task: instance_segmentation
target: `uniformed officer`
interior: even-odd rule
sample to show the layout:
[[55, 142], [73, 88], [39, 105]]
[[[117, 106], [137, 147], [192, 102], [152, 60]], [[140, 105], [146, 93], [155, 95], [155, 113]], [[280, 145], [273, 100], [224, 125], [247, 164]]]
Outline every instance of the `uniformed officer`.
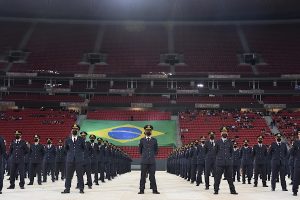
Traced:
[[80, 135], [85, 141], [85, 145], [84, 158], [83, 171], [83, 175], [85, 172], [87, 179], [87, 183], [85, 184], [89, 186], [87, 187], [90, 189], [92, 189], [92, 185], [91, 170], [91, 157], [92, 151], [91, 144], [88, 140], [87, 142], [86, 139], [87, 133], [84, 131], [83, 130], [80, 134]]
[[2, 194], [3, 185], [4, 173], [4, 162], [6, 154], [6, 146], [3, 138], [0, 135], [0, 194]]
[[67, 138], [65, 142], [66, 158], [66, 171], [65, 190], [61, 194], [70, 193], [71, 184], [74, 173], [76, 171], [78, 183], [78, 186], [80, 190], [80, 193], [84, 193], [83, 169], [84, 157], [85, 146], [85, 142], [83, 138], [79, 136], [78, 137], [78, 132], [80, 129], [79, 125], [75, 124], [72, 127], [71, 136]]
[[15, 135], [15, 140], [13, 140], [10, 146], [9, 154], [10, 156], [10, 185], [7, 189], [14, 189], [15, 187], [15, 183], [16, 177], [19, 171], [20, 179], [19, 185], [21, 189], [24, 189], [25, 179], [25, 156], [29, 151], [28, 147], [25, 141], [21, 139], [22, 135], [22, 132], [16, 130]]
[[205, 137], [203, 137], [200, 139], [200, 143], [201, 144], [197, 145], [197, 172], [196, 185], [198, 186], [200, 186], [198, 185], [202, 183], [202, 175], [204, 171], [205, 167], [205, 150], [204, 146], [205, 142]]
[[155, 156], [157, 155], [158, 151], [158, 144], [156, 139], [150, 136], [154, 127], [151, 125], [146, 125], [144, 128], [146, 137], [145, 137], [140, 140], [139, 147], [139, 151], [141, 155], [141, 172], [140, 185], [140, 189], [139, 194], [144, 194], [145, 184], [147, 171], [149, 174], [150, 184], [152, 188], [154, 194], [159, 194], [158, 190], [157, 192], [157, 187], [155, 177], [156, 166], [155, 161]]
[[272, 143], [269, 151], [271, 151], [269, 153], [271, 157], [271, 163], [272, 177], [271, 179], [272, 191], [275, 191], [276, 183], [279, 177], [278, 176], [280, 173], [280, 178], [282, 190], [284, 191], [288, 191], [286, 186], [286, 182], [285, 178], [286, 174], [286, 158], [288, 154], [288, 152], [286, 144], [282, 143], [282, 136], [279, 132], [277, 135], [276, 133], [276, 141]]
[[95, 185], [99, 185], [98, 180], [98, 159], [97, 157], [99, 149], [98, 150], [98, 145], [99, 144], [95, 143], [96, 137], [95, 135], [91, 134], [89, 137], [91, 145], [91, 150], [92, 148], [91, 155], [91, 173], [94, 174], [94, 181]]
[[209, 178], [210, 174], [212, 173], [214, 177], [216, 156], [215, 147], [215, 133], [211, 131], [208, 134], [209, 138], [210, 139], [206, 141], [204, 146], [205, 150], [205, 189], [208, 190], [210, 185]]
[[215, 165], [216, 165], [214, 180], [214, 194], [218, 194], [220, 182], [222, 177], [223, 172], [224, 174], [225, 179], [226, 178], [229, 185], [230, 190], [231, 194], [238, 194], [235, 189], [232, 178], [232, 162], [233, 146], [232, 142], [228, 138], [228, 132], [226, 128], [227, 127], [223, 127], [221, 131], [221, 139], [217, 141], [216, 142], [215, 147], [216, 157], [216, 161]]
[[291, 152], [294, 142], [294, 139], [292, 139], [290, 145], [290, 147], [288, 155], [288, 167], [287, 171], [288, 170], [290, 175], [291, 181], [290, 185], [293, 185], [294, 173], [294, 159], [295, 161], [293, 154]]
[[267, 178], [266, 175], [266, 162], [268, 155], [267, 147], [263, 144], [263, 136], [259, 136], [257, 140], [258, 140], [258, 144], [257, 144], [253, 146], [253, 150], [254, 166], [254, 187], [257, 187], [258, 179], [259, 173], [262, 179], [263, 187], [268, 187], [266, 183]]
[[28, 185], [33, 185], [35, 175], [38, 179], [38, 184], [41, 185], [42, 183], [41, 172], [42, 168], [42, 164], [45, 153], [45, 150], [43, 145], [39, 143], [40, 141], [40, 137], [39, 135], [35, 135], [34, 138], [34, 142], [30, 147], [29, 153], [30, 157], [30, 167], [29, 165], [30, 173], [30, 183], [29, 181]]
[[253, 173], [253, 162], [252, 153], [252, 149], [253, 148], [249, 147], [249, 142], [246, 138], [246, 140], [244, 140], [244, 144], [240, 151], [241, 166], [242, 172], [242, 182], [244, 185], [246, 181], [246, 177], [247, 175], [248, 183], [249, 184], [251, 184], [251, 180]]
[[240, 148], [239, 150], [237, 142], [234, 142], [233, 147], [233, 157], [232, 155], [233, 159], [233, 182], [235, 182], [235, 175], [236, 177], [238, 182], [240, 182], [240, 168], [241, 164], [240, 155]]
[[191, 181], [192, 185], [196, 180], [197, 170], [197, 151], [199, 143], [197, 139], [196, 141], [191, 143], [190, 151], [190, 155], [189, 156], [191, 159]]
[[52, 182], [55, 182], [55, 166], [56, 150], [55, 146], [52, 143], [52, 138], [47, 138], [45, 148], [44, 164], [43, 171], [43, 182], [47, 182], [47, 175], [49, 171], [51, 175], [51, 177]]
[[298, 131], [298, 139], [294, 141], [293, 145], [291, 149], [291, 154], [293, 155], [294, 159], [294, 173], [292, 183], [293, 181], [293, 186], [292, 188], [294, 197], [295, 196], [297, 196], [298, 190], [300, 183], [300, 131]]
[[58, 180], [59, 172], [61, 173], [61, 180], [64, 180], [65, 176], [65, 159], [66, 155], [65, 148], [63, 144], [63, 141], [60, 139], [56, 148], [56, 152], [55, 165], [55, 176], [56, 180]]
[[97, 148], [98, 146], [97, 157], [98, 167], [97, 180], [98, 178], [98, 174], [100, 175], [99, 180], [104, 183], [105, 182], [104, 177], [105, 179], [104, 173], [106, 170], [104, 169], [108, 168], [108, 163], [106, 153], [107, 155], [107, 144], [105, 143], [104, 142], [102, 138], [98, 138], [97, 141], [98, 143]]

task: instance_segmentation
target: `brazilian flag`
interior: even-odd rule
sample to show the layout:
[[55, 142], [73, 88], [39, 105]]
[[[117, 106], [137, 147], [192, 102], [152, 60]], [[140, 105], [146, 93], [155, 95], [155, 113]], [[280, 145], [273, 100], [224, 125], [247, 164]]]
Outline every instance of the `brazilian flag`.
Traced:
[[87, 131], [88, 135], [93, 134], [118, 146], [136, 146], [139, 144], [139, 140], [144, 137], [144, 126], [150, 124], [153, 126], [152, 137], [156, 138], [159, 146], [175, 146], [176, 142], [176, 121], [172, 120], [152, 121], [121, 121], [99, 120], [84, 120], [80, 123], [81, 131]]

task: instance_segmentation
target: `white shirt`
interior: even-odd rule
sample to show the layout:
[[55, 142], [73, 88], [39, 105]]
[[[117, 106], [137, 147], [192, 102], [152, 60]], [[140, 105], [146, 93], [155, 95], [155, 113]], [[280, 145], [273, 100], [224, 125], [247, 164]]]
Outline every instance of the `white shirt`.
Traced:
[[72, 136], [72, 140], [74, 143], [74, 139], [77, 141], [78, 136]]

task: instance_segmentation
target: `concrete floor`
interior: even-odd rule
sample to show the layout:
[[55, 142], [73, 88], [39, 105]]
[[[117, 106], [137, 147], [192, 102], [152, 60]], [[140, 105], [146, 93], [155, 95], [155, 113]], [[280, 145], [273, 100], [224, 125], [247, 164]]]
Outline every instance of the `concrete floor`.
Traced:
[[[261, 182], [257, 188], [255, 188], [251, 185], [238, 183], [235, 184], [238, 195], [231, 195], [226, 181], [221, 182], [221, 188], [218, 195], [213, 195], [213, 189], [208, 190], [204, 190], [204, 185], [202, 184], [198, 187], [176, 176], [161, 171], [156, 173], [157, 184], [160, 195], [154, 195], [150, 189], [146, 189], [144, 195], [138, 195], [138, 193], [140, 171], [134, 171], [133, 172], [120, 176], [99, 186], [93, 186], [93, 189], [89, 189], [85, 188], [85, 194], [79, 194], [79, 191], [74, 188], [76, 180], [73, 179], [72, 189], [70, 194], [61, 194], [64, 188], [64, 182], [60, 180], [54, 183], [50, 182], [44, 184], [40, 186], [36, 184], [32, 186], [28, 186], [26, 185], [24, 190], [21, 190], [18, 186], [18, 182], [16, 182], [16, 190], [7, 190], [9, 183], [6, 179], [4, 182], [4, 186], [3, 193], [0, 197], [0, 199], [7, 200], [81, 200], [84, 198], [85, 200], [92, 199], [123, 200], [197, 200], [195, 199], [206, 200], [218, 199], [227, 200], [258, 200], [262, 199], [267, 200], [284, 200], [299, 199], [299, 197], [293, 197], [290, 184], [288, 187], [289, 191], [284, 193], [281, 189], [280, 184], [277, 184], [277, 188], [275, 192], [272, 192], [270, 188], [265, 188], [261, 187]], [[149, 181], [147, 181], [146, 187], [149, 188]], [[27, 179], [25, 183], [29, 183]], [[268, 184], [270, 186], [269, 181]]]

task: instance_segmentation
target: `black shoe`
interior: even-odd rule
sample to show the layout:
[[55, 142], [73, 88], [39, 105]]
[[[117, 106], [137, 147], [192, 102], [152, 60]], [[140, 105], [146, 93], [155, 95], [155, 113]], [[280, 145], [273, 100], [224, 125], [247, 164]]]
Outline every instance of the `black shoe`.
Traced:
[[214, 194], [217, 195], [218, 193], [217, 189], [216, 191], [215, 189]]
[[281, 190], [283, 191], [288, 191], [286, 188], [284, 189]]
[[29, 182], [31, 183], [26, 184], [29, 185], [33, 185], [33, 183]]
[[20, 186], [20, 189], [25, 189], [24, 186]]
[[[0, 194], [2, 194], [2, 191], [0, 191]], [[297, 195], [296, 194], [296, 196], [297, 196]]]
[[294, 191], [293, 196], [297, 196], [297, 193], [295, 192]]
[[209, 187], [206, 187], [205, 190], [209, 190]]
[[239, 194], [235, 191], [231, 191], [230, 193], [235, 195]]
[[92, 186], [88, 186], [88, 189], [92, 189]]
[[275, 191], [275, 188], [270, 189], [273, 191]]
[[75, 189], [79, 189], [79, 187], [77, 185]]
[[80, 193], [83, 194], [84, 192], [84, 190], [82, 189], [80, 189]]
[[257, 183], [256, 185], [255, 183], [253, 187], [257, 187]]
[[137, 193], [140, 194], [144, 194], [144, 190], [141, 190]]
[[96, 181], [95, 185], [99, 185], [98, 181], [97, 183]]
[[160, 194], [157, 190], [153, 190], [153, 194]]
[[62, 192], [61, 193], [61, 194], [65, 194], [70, 193], [70, 190], [66, 189]]
[[88, 185], [88, 183], [84, 184], [87, 185]]
[[199, 186], [199, 183], [197, 183], [196, 186]]
[[251, 181], [248, 181], [248, 184], [251, 184]]
[[238, 182], [241, 182], [239, 179]]
[[39, 184], [38, 182], [38, 185], [42, 185], [41, 181]]
[[242, 183], [243, 184], [245, 184], [244, 180]]
[[268, 187], [268, 185], [264, 184], [263, 187]]
[[15, 189], [15, 186], [10, 186], [6, 189]]

